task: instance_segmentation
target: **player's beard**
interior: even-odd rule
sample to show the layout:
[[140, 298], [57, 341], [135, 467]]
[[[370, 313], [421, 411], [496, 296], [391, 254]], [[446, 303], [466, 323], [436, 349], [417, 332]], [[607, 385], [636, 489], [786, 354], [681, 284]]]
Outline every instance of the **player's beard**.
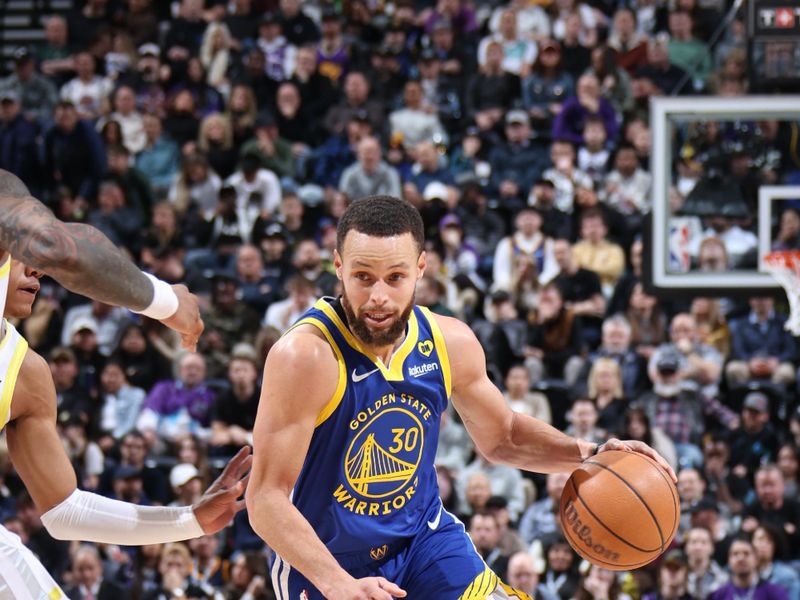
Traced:
[[415, 302], [415, 295], [412, 296], [408, 304], [402, 311], [399, 316], [391, 317], [395, 320], [388, 328], [377, 331], [373, 331], [367, 324], [364, 318], [357, 317], [345, 290], [343, 290], [341, 301], [349, 326], [352, 331], [360, 341], [369, 346], [386, 346], [394, 344], [401, 335], [405, 332], [406, 326]]

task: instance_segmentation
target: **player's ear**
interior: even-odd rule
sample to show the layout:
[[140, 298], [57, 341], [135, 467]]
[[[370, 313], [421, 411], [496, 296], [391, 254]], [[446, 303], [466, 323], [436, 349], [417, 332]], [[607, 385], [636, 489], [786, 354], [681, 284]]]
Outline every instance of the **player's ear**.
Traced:
[[418, 280], [422, 278], [427, 265], [426, 260], [426, 251], [423, 250], [420, 254], [418, 261], [418, 266], [417, 264], [418, 269], [417, 278]]
[[336, 274], [339, 280], [343, 280], [342, 270], [343, 266], [343, 262], [340, 254], [339, 253], [338, 249], [334, 249], [334, 265]]

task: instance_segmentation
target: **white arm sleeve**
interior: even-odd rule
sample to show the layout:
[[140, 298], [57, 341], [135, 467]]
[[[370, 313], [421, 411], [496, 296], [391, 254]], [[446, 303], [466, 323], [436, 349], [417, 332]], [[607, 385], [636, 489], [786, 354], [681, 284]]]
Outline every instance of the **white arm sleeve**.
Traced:
[[76, 489], [69, 497], [42, 515], [41, 520], [47, 530], [54, 538], [62, 540], [78, 540], [125, 545], [142, 545], [172, 542], [201, 537], [204, 533], [191, 507], [154, 507], [140, 506], [107, 498], [99, 495]]

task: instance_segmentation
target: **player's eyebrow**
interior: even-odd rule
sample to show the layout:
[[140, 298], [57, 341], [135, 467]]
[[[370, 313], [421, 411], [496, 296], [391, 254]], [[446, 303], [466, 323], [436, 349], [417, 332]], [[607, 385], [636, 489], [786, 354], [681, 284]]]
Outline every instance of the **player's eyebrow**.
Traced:
[[[372, 268], [373, 266], [372, 264], [358, 259], [353, 260], [353, 265], [357, 267]], [[408, 269], [408, 263], [404, 261], [389, 266], [388, 269]]]

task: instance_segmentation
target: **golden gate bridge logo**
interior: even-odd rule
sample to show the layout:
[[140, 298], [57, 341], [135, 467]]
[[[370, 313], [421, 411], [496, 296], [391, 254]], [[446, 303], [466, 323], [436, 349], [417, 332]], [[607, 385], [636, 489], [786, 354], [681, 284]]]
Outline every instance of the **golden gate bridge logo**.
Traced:
[[420, 461], [423, 445], [423, 428], [417, 416], [402, 408], [390, 408], [381, 412], [366, 423], [350, 444], [344, 463], [344, 470], [347, 481], [354, 491], [365, 497], [378, 498], [390, 495], [400, 490], [413, 478]]

